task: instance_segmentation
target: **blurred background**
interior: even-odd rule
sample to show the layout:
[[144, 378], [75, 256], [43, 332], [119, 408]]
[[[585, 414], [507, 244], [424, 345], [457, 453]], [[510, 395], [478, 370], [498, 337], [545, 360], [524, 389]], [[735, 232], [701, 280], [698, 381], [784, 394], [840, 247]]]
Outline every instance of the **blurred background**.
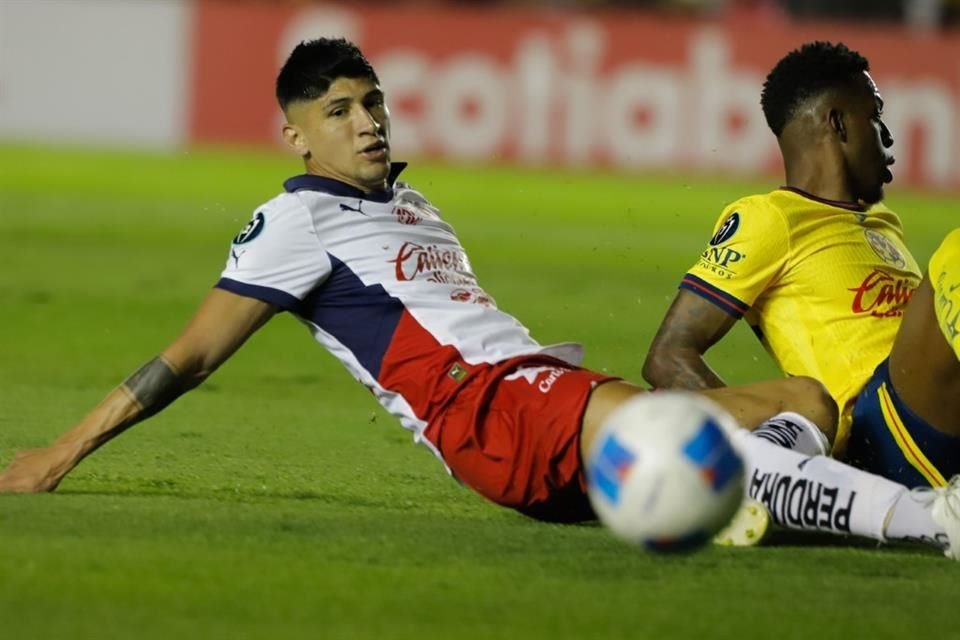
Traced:
[[318, 3], [309, 1], [191, 0], [0, 0], [0, 142], [180, 150], [208, 145], [278, 150], [279, 116], [271, 95], [276, 71], [295, 42], [323, 35], [343, 35], [359, 43], [378, 69], [393, 111], [395, 157], [445, 162], [757, 176], [779, 174], [778, 151], [759, 110], [759, 92], [765, 73], [782, 54], [811, 39], [842, 40], [869, 57], [887, 104], [887, 120], [897, 139], [898, 183], [954, 191], [960, 184], [960, 0], [593, 0], [441, 2], [431, 1]]
[[[922, 265], [956, 221], [960, 186], [960, 37], [956, 0], [689, 0], [669, 2], [328, 2], [244, 0], [0, 0], [0, 437], [0, 468], [19, 450], [47, 444], [178, 334], [227, 262], [232, 238], [302, 164], [279, 145], [280, 114], [273, 98], [274, 76], [296, 42], [321, 36], [346, 36], [362, 46], [381, 76], [393, 114], [393, 158], [414, 161], [402, 176], [428, 196], [457, 230], [484, 289], [543, 344], [576, 340], [586, 345], [586, 366], [640, 382], [643, 357], [686, 269], [697, 261], [724, 206], [743, 195], [775, 189], [782, 178], [778, 150], [760, 112], [759, 97], [765, 74], [782, 55], [810, 39], [841, 40], [869, 56], [897, 145], [889, 205], [902, 215], [909, 247]], [[308, 344], [304, 327], [286, 313], [260, 332], [203, 386], [80, 466], [54, 495], [0, 501], [0, 638], [153, 639], [185, 638], [561, 639], [654, 637], [804, 640], [811, 638], [957, 638], [954, 572], [939, 558], [836, 547], [807, 551], [789, 543], [747, 559], [719, 547], [702, 556], [657, 558], [625, 553], [597, 527], [544, 527], [492, 506], [454, 482], [332, 358]], [[709, 353], [711, 365], [731, 384], [782, 375], [743, 322]], [[819, 599], [816, 617], [797, 605], [797, 594], [818, 593], [826, 584], [848, 597]], [[837, 290], [859, 300], [866, 287], [839, 274]], [[743, 625], [743, 602], [762, 602]]]

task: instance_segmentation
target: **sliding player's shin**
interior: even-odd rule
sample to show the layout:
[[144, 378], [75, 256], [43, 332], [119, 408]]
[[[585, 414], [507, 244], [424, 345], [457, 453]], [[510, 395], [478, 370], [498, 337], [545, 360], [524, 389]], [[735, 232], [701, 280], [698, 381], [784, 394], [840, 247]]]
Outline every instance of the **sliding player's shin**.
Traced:
[[810, 456], [788, 449], [743, 430], [733, 435], [733, 442], [743, 456], [746, 468], [746, 494], [766, 506], [775, 523], [785, 528], [868, 537], [879, 541], [892, 540], [919, 540], [942, 546], [946, 535], [932, 517], [930, 505], [911, 499], [911, 492], [904, 486], [881, 477], [864, 472], [822, 455]]

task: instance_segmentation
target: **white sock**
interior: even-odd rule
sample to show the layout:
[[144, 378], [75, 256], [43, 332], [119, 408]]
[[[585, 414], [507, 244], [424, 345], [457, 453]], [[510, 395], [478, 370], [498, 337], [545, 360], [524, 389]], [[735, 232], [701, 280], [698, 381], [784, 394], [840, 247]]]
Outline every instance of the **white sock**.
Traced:
[[885, 531], [885, 537], [889, 540], [920, 542], [926, 543], [946, 549], [949, 545], [949, 538], [946, 531], [933, 520], [932, 513], [935, 494], [931, 489], [920, 488], [902, 493], [894, 504], [888, 516]]
[[749, 431], [739, 429], [731, 439], [743, 458], [746, 468], [746, 494], [766, 505], [775, 523], [791, 529], [824, 531], [862, 536], [884, 541], [886, 520], [896, 502], [908, 490], [902, 485], [851, 467], [826, 456], [806, 456], [753, 436]]
[[770, 418], [753, 430], [752, 435], [793, 451], [810, 456], [829, 454], [830, 450], [829, 442], [825, 434], [811, 421], [802, 415], [791, 412], [784, 412]]

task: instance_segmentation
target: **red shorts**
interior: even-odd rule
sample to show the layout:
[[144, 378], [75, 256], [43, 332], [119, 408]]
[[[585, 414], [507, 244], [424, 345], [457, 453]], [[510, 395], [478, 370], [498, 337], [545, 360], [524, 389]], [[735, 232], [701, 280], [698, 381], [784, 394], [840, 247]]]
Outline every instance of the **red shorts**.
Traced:
[[574, 522], [595, 518], [587, 497], [579, 450], [581, 422], [591, 392], [599, 384], [617, 378], [573, 366], [549, 356], [534, 355], [514, 358], [474, 373], [445, 409], [427, 428], [424, 435], [441, 453], [446, 463], [458, 479], [495, 503], [512, 508], [537, 519], [556, 522]]

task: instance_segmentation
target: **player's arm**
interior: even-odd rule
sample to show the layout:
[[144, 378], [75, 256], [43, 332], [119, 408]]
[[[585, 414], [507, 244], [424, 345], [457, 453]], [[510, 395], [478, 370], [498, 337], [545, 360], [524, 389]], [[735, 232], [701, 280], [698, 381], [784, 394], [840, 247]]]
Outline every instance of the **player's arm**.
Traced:
[[21, 452], [0, 476], [0, 492], [38, 492], [54, 490], [60, 482], [81, 460], [107, 442], [135, 424], [163, 409], [181, 395], [197, 386], [222, 364], [258, 329], [274, 315], [277, 308], [266, 302], [213, 288], [184, 330], [160, 355], [146, 363], [116, 388], [74, 427], [59, 438], [49, 447]]
[[682, 288], [676, 296], [658, 330], [643, 365], [643, 376], [648, 383], [659, 388], [679, 388], [693, 390], [723, 387], [725, 383], [707, 363], [703, 355], [729, 331], [738, 319], [709, 301]]
[[643, 377], [655, 387], [700, 390], [725, 386], [724, 382], [703, 358], [706, 352], [726, 335], [735, 324], [783, 273], [787, 266], [790, 243], [790, 233], [785, 218], [777, 208], [769, 205], [766, 196], [750, 196], [734, 203], [725, 209], [714, 227], [714, 233], [705, 249], [680, 282], [680, 290], [661, 324], [644, 362]]

